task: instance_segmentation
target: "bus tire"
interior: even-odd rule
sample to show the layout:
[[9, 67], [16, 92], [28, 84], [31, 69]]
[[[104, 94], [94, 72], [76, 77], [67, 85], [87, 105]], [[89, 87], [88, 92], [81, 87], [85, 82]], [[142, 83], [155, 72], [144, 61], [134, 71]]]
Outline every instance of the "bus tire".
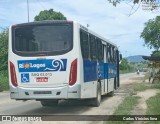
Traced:
[[43, 100], [41, 101], [40, 101], [42, 106], [46, 107], [49, 106], [47, 107], [51, 106], [49, 107], [53, 106], [51, 107], [59, 105], [58, 104], [58, 100]]
[[96, 107], [99, 107], [101, 102], [101, 86], [99, 82], [98, 81], [97, 88], [97, 94], [96, 99], [95, 97], [92, 101], [92, 105]]

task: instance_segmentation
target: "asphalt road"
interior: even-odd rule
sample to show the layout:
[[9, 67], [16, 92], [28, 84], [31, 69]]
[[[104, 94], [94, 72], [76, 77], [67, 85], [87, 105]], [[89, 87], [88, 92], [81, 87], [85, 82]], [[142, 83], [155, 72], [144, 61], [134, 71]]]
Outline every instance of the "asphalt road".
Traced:
[[[112, 97], [110, 97], [106, 96], [102, 97], [102, 102], [100, 106], [101, 107], [94, 107], [90, 106], [86, 100], [81, 101], [79, 100], [64, 100], [60, 101], [59, 105], [55, 107], [42, 107], [39, 101], [27, 101], [25, 102], [21, 101], [11, 100], [9, 95], [9, 91], [5, 91], [0, 93], [0, 115], [42, 115], [46, 114], [57, 115], [99, 115], [112, 115], [118, 105], [122, 102], [125, 95], [119, 91], [116, 91], [115, 95]], [[123, 82], [136, 75], [136, 73], [132, 73], [128, 74], [124, 74], [120, 75], [121, 84], [123, 84]]]

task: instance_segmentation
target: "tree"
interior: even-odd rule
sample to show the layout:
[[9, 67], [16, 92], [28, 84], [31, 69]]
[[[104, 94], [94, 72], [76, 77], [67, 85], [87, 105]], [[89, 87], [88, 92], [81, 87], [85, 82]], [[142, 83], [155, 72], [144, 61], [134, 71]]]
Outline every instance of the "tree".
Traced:
[[127, 5], [131, 6], [131, 10], [130, 11], [129, 16], [133, 15], [136, 11], [137, 13], [137, 11], [140, 7], [141, 5], [142, 10], [148, 10], [153, 11], [157, 12], [155, 11], [160, 12], [158, 11], [160, 8], [159, 1], [155, 0], [128, 0], [130, 1], [126, 0], [108, 0], [108, 1], [114, 5], [112, 6], [116, 6], [115, 7], [122, 2], [127, 4]]
[[150, 55], [153, 56], [160, 56], [160, 51], [152, 51], [154, 52]]
[[123, 58], [125, 59], [122, 59], [120, 66], [120, 70], [127, 70], [128, 68], [128, 63], [127, 59]]
[[[129, 2], [133, 2], [133, 4], [138, 4], [142, 2], [155, 3], [157, 1], [153, 0], [133, 0]], [[121, 4], [119, 3], [124, 1], [128, 2], [128, 0], [108, 0], [109, 2], [113, 4], [113, 6], [117, 7], [116, 6], [117, 4]], [[154, 6], [152, 7], [157, 7], [158, 6]], [[153, 8], [153, 9], [154, 9], [155, 8]]]
[[154, 48], [157, 52], [160, 48], [160, 16], [155, 17], [157, 18], [151, 19], [149, 21], [145, 23], [145, 26], [142, 33], [141, 33], [140, 37], [144, 39], [145, 45], [151, 49], [152, 48]]
[[8, 58], [8, 29], [7, 28], [3, 30], [0, 34], [0, 49], [1, 47], [0, 54], [0, 71], [3, 70], [7, 70], [8, 64], [8, 60], [7, 62]]
[[45, 10], [40, 12], [39, 15], [35, 16], [34, 21], [38, 21], [47, 20], [66, 20], [67, 19], [62, 13], [54, 11], [53, 9], [48, 9], [50, 10]]

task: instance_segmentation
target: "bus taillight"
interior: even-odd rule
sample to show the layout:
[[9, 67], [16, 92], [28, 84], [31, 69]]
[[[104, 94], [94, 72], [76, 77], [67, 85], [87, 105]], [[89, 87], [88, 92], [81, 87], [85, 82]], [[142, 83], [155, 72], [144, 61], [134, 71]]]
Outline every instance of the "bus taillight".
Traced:
[[13, 86], [17, 87], [18, 86], [16, 74], [15, 67], [13, 63], [11, 61], [10, 63], [10, 72], [11, 78], [11, 82], [13, 85]]
[[77, 80], [77, 59], [76, 59], [72, 62], [70, 70], [69, 85], [71, 86], [75, 84]]

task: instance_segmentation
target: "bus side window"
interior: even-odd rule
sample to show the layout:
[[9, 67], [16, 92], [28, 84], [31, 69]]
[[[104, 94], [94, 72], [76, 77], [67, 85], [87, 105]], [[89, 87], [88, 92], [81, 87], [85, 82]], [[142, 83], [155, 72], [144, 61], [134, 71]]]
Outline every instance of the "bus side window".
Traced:
[[89, 57], [89, 48], [88, 35], [86, 32], [82, 31], [80, 31], [80, 41], [81, 47], [82, 55], [84, 59], [88, 59]]
[[111, 50], [112, 62], [113, 64], [115, 62], [114, 57], [114, 47], [112, 47]]
[[95, 40], [97, 41], [97, 47], [98, 59], [99, 61], [103, 61], [103, 51], [104, 53], [102, 43], [100, 39]]
[[111, 46], [111, 53], [110, 51], [111, 55], [111, 62], [114, 63], [114, 48], [115, 47]]
[[90, 57], [91, 55], [91, 60], [96, 60], [97, 58], [97, 53], [96, 44], [95, 37], [92, 35], [89, 36], [90, 46], [90, 55], [91, 53]]
[[110, 64], [111, 60], [111, 46], [109, 44], [107, 48], [108, 57], [108, 61]]
[[106, 62], [108, 62], [108, 43], [105, 47], [106, 53]]
[[117, 51], [118, 50], [114, 49], [114, 58], [116, 64], [117, 62]]

